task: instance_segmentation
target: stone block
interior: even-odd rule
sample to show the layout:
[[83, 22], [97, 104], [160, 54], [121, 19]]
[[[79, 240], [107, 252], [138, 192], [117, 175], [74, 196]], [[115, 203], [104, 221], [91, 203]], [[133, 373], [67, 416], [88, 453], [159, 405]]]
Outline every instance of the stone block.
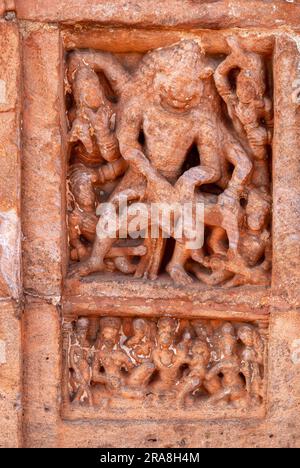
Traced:
[[22, 418], [22, 391], [21, 354], [21, 331], [20, 308], [16, 306], [13, 301], [5, 301], [1, 300], [0, 303], [0, 448], [16, 448], [21, 446], [22, 442], [22, 434], [21, 430]]
[[19, 33], [16, 24], [0, 22], [0, 49], [2, 64], [0, 71], [0, 159], [1, 166], [0, 177], [0, 297], [7, 297], [20, 298], [20, 261], [21, 253], [20, 244], [21, 240], [20, 201], [20, 88], [20, 66]]

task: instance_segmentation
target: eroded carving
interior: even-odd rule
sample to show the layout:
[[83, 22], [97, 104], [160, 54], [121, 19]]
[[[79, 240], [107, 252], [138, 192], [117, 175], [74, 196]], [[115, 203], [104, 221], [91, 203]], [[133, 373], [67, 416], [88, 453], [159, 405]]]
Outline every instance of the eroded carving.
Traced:
[[66, 358], [66, 375], [68, 382], [66, 389], [65, 400], [75, 408], [92, 406], [107, 408], [120, 408], [138, 404], [144, 407], [165, 407], [198, 409], [219, 406], [226, 408], [255, 408], [263, 404], [264, 392], [265, 333], [260, 331], [259, 325], [252, 323], [226, 322], [218, 320], [189, 320], [166, 317], [158, 319], [104, 317], [90, 320], [81, 318], [74, 322], [65, 322], [64, 327], [64, 346]]
[[[267, 286], [270, 282], [271, 256], [270, 216], [271, 212], [269, 157], [272, 138], [272, 103], [266, 94], [269, 89], [265, 60], [257, 54], [244, 50], [233, 36], [227, 39], [232, 52], [224, 59], [218, 62], [207, 57], [194, 40], [186, 40], [172, 46], [152, 51], [140, 59], [133, 71], [112, 54], [103, 52], [77, 51], [71, 53], [68, 64], [69, 121], [70, 125], [69, 220], [69, 234], [71, 249], [71, 275], [85, 276], [96, 272], [117, 271], [140, 278], [156, 279], [161, 272], [165, 257], [169, 259], [164, 268], [176, 284], [186, 285], [198, 281], [211, 286], [222, 285], [228, 287], [250, 284]], [[186, 232], [179, 238], [174, 235], [178, 213], [172, 209], [171, 237], [176, 237], [175, 248], [165, 239], [166, 227], [163, 221], [156, 222], [159, 234], [157, 238], [133, 239], [136, 226], [120, 208], [120, 203], [125, 198], [132, 209], [142, 202], [149, 210], [153, 203], [165, 203], [182, 206], [187, 203], [204, 205], [204, 244], [202, 248], [191, 248], [187, 242], [190, 237]], [[118, 221], [115, 235], [107, 234], [98, 221], [111, 223], [111, 212], [96, 213], [96, 208], [108, 200], [118, 211]], [[153, 226], [153, 217], [148, 215], [142, 220], [147, 227]], [[127, 229], [127, 238], [120, 240], [121, 230]], [[191, 160], [197, 150], [199, 155], [199, 161]]]

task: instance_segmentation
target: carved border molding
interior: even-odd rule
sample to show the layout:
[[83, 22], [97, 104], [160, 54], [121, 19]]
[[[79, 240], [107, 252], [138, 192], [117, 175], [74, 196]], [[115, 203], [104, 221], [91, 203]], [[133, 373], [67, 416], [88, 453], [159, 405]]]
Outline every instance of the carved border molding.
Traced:
[[171, 9], [166, 17], [165, 13], [170, 7], [169, 0], [131, 0], [127, 1], [109, 0], [95, 4], [95, 0], [87, 0], [83, 2], [79, 0], [70, 0], [66, 2], [59, 0], [41, 0], [37, 4], [36, 0], [16, 0], [16, 7], [19, 18], [33, 21], [70, 23], [83, 22], [92, 22], [104, 25], [151, 27], [154, 25], [165, 28], [175, 27], [194, 28], [249, 28], [253, 27], [274, 28], [284, 27], [288, 25], [295, 28], [299, 28], [300, 20], [300, 5], [280, 0], [276, 0], [271, 2], [262, 0], [240, 0], [237, 5], [235, 0], [208, 1], [194, 0], [173, 0]]

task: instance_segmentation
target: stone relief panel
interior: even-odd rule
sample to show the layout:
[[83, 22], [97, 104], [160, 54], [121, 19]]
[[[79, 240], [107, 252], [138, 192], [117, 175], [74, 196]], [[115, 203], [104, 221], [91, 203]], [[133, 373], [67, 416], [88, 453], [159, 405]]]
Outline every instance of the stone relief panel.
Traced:
[[107, 317], [93, 318], [81, 318], [75, 321], [65, 321], [64, 326], [64, 407], [67, 415], [99, 416], [104, 417], [107, 411], [111, 418], [114, 413], [122, 416], [133, 409], [134, 417], [143, 415], [157, 418], [158, 410], [162, 416], [173, 417], [181, 414], [200, 415], [227, 413], [233, 415], [254, 415], [256, 411], [263, 408], [265, 388], [266, 339], [267, 331], [266, 325], [253, 323], [198, 319], [191, 320], [166, 317], [157, 319]]
[[[69, 129], [68, 222], [71, 266], [70, 276], [83, 277], [93, 273], [128, 275], [152, 280], [167, 274], [176, 284], [185, 285], [196, 282], [212, 286], [231, 287], [248, 284], [268, 286], [270, 282], [271, 260], [271, 243], [270, 222], [271, 214], [270, 161], [273, 123], [272, 90], [267, 64], [262, 56], [242, 49], [235, 37], [229, 37], [228, 42], [232, 53], [224, 57], [207, 57], [195, 40], [184, 40], [171, 46], [154, 50], [142, 56], [138, 54], [116, 55], [104, 51], [76, 50], [68, 55], [66, 82], [68, 125]], [[192, 226], [196, 226], [195, 204], [204, 206], [204, 245], [191, 248], [191, 231], [184, 229], [182, 236], [175, 235], [179, 217], [176, 209], [191, 203]], [[167, 203], [171, 207], [171, 224], [168, 232], [162, 215], [154, 217], [151, 205]], [[108, 203], [115, 208], [116, 222], [112, 221], [112, 213]], [[138, 212], [140, 221], [134, 223]], [[153, 236], [153, 227], [158, 235]]]

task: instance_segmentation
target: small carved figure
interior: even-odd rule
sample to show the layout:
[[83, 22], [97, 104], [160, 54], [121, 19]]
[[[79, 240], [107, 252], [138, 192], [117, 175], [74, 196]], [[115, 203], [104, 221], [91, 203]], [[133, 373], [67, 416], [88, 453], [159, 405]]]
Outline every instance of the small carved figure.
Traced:
[[[210, 351], [207, 343], [198, 338], [193, 341], [191, 348], [191, 357], [189, 361], [189, 370], [187, 374], [183, 378], [178, 386], [178, 403], [185, 407], [186, 398], [198, 389], [204, 384], [208, 370], [208, 366], [210, 359]], [[190, 402], [193, 403], [193, 400]]]
[[[71, 248], [71, 259], [75, 261], [79, 260], [83, 260], [89, 257], [92, 248], [91, 246], [95, 239], [96, 235], [96, 229], [99, 217], [96, 214], [96, 194], [94, 186], [98, 183], [98, 172], [96, 169], [87, 167], [80, 163], [71, 166], [69, 173], [70, 193], [72, 206], [68, 217], [69, 225], [69, 237]], [[129, 258], [135, 256], [141, 256], [145, 254], [146, 248], [142, 246], [134, 247], [114, 247], [106, 254], [106, 263], [107, 269], [112, 268], [116, 268], [126, 274], [135, 272], [135, 266], [130, 263]], [[111, 259], [110, 264], [107, 259]]]
[[70, 244], [72, 248], [70, 255], [73, 261], [82, 260], [88, 257], [90, 248], [89, 250], [87, 243], [84, 243], [82, 239], [83, 238], [90, 242], [94, 241], [98, 219], [96, 215], [96, 195], [94, 189], [94, 185], [97, 181], [97, 175], [95, 170], [87, 168], [81, 164], [77, 164], [72, 166], [69, 173], [70, 191], [73, 198], [73, 206], [68, 216], [69, 226], [69, 232]]
[[[197, 319], [192, 321], [192, 325], [197, 337], [200, 341], [204, 341], [208, 346], [212, 362], [214, 362], [219, 358], [216, 356], [215, 333], [215, 329], [216, 325], [212, 321]], [[211, 396], [221, 390], [222, 386], [221, 381], [218, 375], [214, 376], [211, 376], [209, 380], [205, 379], [202, 383], [203, 387]], [[219, 325], [218, 320], [217, 323]]]
[[[270, 99], [265, 96], [266, 88], [266, 81], [265, 66], [262, 57], [258, 54], [247, 51], [240, 46], [237, 39], [231, 36], [227, 38], [227, 42], [231, 49], [231, 53], [227, 57], [217, 68], [214, 75], [217, 88], [220, 94], [228, 106], [229, 113], [237, 129], [241, 131], [238, 125], [238, 121], [246, 133], [253, 154], [256, 159], [264, 159], [266, 156], [266, 145], [271, 142], [273, 125], [272, 104]], [[235, 90], [230, 82], [230, 72], [237, 70], [236, 83]]]
[[130, 382], [130, 374], [135, 368], [135, 364], [121, 347], [120, 345], [121, 319], [107, 317], [100, 320], [100, 327], [99, 336], [96, 343], [96, 351], [93, 366], [93, 382], [104, 385], [108, 393], [109, 397], [117, 396], [127, 398], [141, 398], [144, 394], [143, 389], [137, 387], [135, 381]]
[[237, 336], [240, 339], [244, 346], [241, 355], [241, 362], [242, 364], [241, 369], [246, 381], [246, 389], [250, 398], [255, 399], [258, 403], [263, 396], [263, 382], [261, 374], [261, 369], [264, 362], [264, 345], [260, 336], [256, 330], [249, 325], [239, 327]]
[[158, 320], [157, 329], [157, 345], [152, 354], [155, 367], [158, 372], [158, 376], [157, 380], [153, 382], [152, 386], [155, 392], [163, 393], [168, 392], [177, 392], [176, 384], [178, 382], [181, 375], [180, 371], [183, 365], [188, 363], [190, 359], [188, 355], [190, 342], [190, 336], [186, 337], [178, 344], [175, 343], [175, 337], [177, 324], [175, 319], [170, 318], [162, 318]]
[[134, 367], [134, 365], [125, 352], [121, 349], [119, 344], [121, 328], [121, 321], [119, 318], [109, 317], [105, 317], [100, 320], [100, 325], [99, 334], [95, 346], [96, 350], [93, 365], [93, 382], [103, 384], [108, 391], [114, 393], [120, 392], [125, 385], [125, 375], [122, 370], [128, 371]]
[[230, 258], [229, 259], [226, 244], [226, 233], [222, 227], [217, 227], [215, 231], [213, 230], [209, 239], [209, 244], [213, 253], [210, 257], [203, 260], [202, 264], [212, 269], [212, 274], [209, 275], [193, 265], [192, 270], [200, 280], [210, 285], [215, 285], [226, 282], [225, 285], [227, 288], [246, 284], [263, 285], [270, 285], [270, 280], [271, 258], [272, 257], [271, 246], [271, 237], [268, 228], [270, 217], [271, 205], [270, 196], [262, 189], [252, 188], [249, 193], [246, 207], [244, 211], [244, 223], [240, 223], [240, 236], [238, 246], [238, 255]]
[[142, 388], [148, 385], [150, 379], [155, 369], [155, 367], [152, 361], [152, 355], [154, 344], [150, 322], [144, 319], [135, 319], [133, 322], [133, 327], [134, 335], [126, 340], [125, 345], [129, 350], [130, 355], [136, 364], [136, 367], [132, 369], [127, 379], [127, 384], [129, 387]]
[[237, 354], [237, 339], [235, 335], [235, 329], [230, 322], [224, 324], [221, 328], [218, 340], [218, 348], [219, 362], [212, 367], [207, 374], [206, 379], [209, 381], [216, 376], [220, 376], [222, 388], [212, 395], [210, 399], [211, 403], [222, 401], [235, 402], [239, 401], [240, 403], [245, 402], [247, 396], [244, 383], [241, 374], [241, 364]]
[[[125, 161], [120, 155], [118, 141], [114, 133], [116, 116], [112, 105], [106, 97], [97, 75], [91, 68], [84, 64], [80, 64], [68, 75], [72, 86], [75, 106], [69, 113], [70, 122], [72, 126], [69, 136], [69, 141], [76, 144], [73, 153], [73, 161], [69, 173], [71, 204], [69, 219], [69, 232], [71, 249], [71, 260], [76, 261], [83, 261], [91, 255], [91, 246], [95, 240], [97, 223], [96, 208], [99, 202], [96, 194], [97, 188], [104, 188], [105, 184], [113, 182], [126, 171], [127, 165]], [[113, 266], [126, 274], [135, 272], [135, 268], [130, 262], [125, 248], [124, 256], [122, 252], [118, 255], [107, 255], [114, 257]], [[136, 256], [140, 255], [139, 249]], [[132, 255], [136, 255], [135, 249]], [[112, 261], [109, 266], [112, 268]]]
[[[116, 118], [112, 105], [106, 97], [97, 75], [92, 68], [82, 63], [69, 75], [69, 80], [72, 87], [75, 104], [75, 108], [71, 113], [72, 127], [69, 136], [70, 142], [81, 142], [85, 149], [88, 155], [94, 155], [94, 161], [97, 163], [104, 161], [110, 162], [118, 160], [120, 156], [118, 141], [113, 132]], [[88, 163], [91, 161], [91, 156], [89, 156]]]
[[[217, 88], [219, 93], [227, 105], [229, 114], [238, 133], [242, 137], [246, 136], [249, 145], [254, 159], [254, 171], [252, 179], [253, 183], [257, 186], [269, 187], [269, 179], [267, 159], [267, 146], [272, 142], [273, 116], [272, 101], [265, 96], [266, 88], [266, 81], [265, 66], [262, 57], [255, 53], [247, 51], [242, 48], [234, 37], [228, 37], [227, 42], [231, 49], [231, 53], [227, 57], [217, 68], [214, 75]], [[236, 71], [236, 84], [234, 89], [230, 81], [230, 73]]]
[[69, 364], [71, 372], [70, 384], [74, 394], [73, 401], [78, 403], [86, 401], [89, 405], [93, 404], [92, 394], [90, 389], [91, 375], [91, 371], [89, 362], [90, 358], [90, 344], [87, 339], [89, 323], [88, 319], [80, 318], [77, 322], [73, 338], [73, 342], [71, 345], [69, 355]]

